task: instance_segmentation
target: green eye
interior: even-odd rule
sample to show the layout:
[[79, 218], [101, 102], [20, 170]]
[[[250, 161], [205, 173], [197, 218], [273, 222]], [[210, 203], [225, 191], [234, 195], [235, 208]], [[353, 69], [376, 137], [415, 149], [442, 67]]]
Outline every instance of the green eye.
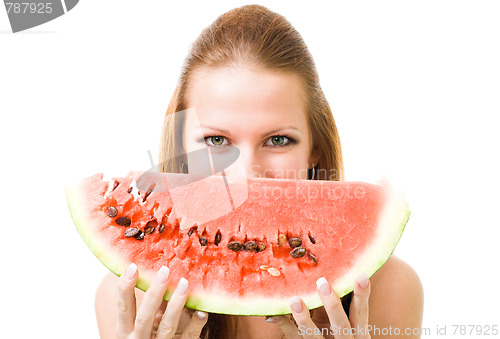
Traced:
[[222, 145], [224, 141], [224, 137], [220, 136], [214, 136], [210, 137], [212, 144], [218, 146]]
[[276, 146], [280, 146], [284, 144], [285, 142], [286, 137], [282, 136], [273, 136], [271, 139], [273, 145]]

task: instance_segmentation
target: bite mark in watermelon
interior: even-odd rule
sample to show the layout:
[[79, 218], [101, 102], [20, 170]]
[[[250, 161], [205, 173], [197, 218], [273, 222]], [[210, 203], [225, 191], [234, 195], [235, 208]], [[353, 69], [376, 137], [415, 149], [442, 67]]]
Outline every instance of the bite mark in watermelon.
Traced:
[[[407, 203], [402, 194], [385, 181], [379, 184], [359, 182], [249, 178], [231, 179], [230, 192], [221, 185], [221, 176], [214, 176], [192, 181], [188, 174], [157, 174], [148, 190], [138, 192], [134, 181], [141, 178], [141, 173], [131, 172], [127, 176], [105, 181], [102, 174], [96, 174], [67, 189], [67, 198], [72, 217], [80, 234], [93, 253], [115, 274], [121, 275], [131, 261], [138, 266], [140, 275], [136, 286], [145, 291], [161, 265], [169, 266], [171, 277], [165, 299], [168, 301], [181, 276], [189, 280], [189, 295], [186, 306], [194, 309], [223, 314], [254, 315], [290, 314], [289, 298], [299, 295], [310, 309], [322, 306], [315, 283], [318, 278], [325, 277], [340, 298], [353, 290], [356, 277], [363, 272], [370, 277], [388, 260], [400, 238], [410, 214]], [[243, 198], [228, 212], [221, 197], [227, 193]], [[167, 187], [176, 187], [175, 200], [174, 193]]]

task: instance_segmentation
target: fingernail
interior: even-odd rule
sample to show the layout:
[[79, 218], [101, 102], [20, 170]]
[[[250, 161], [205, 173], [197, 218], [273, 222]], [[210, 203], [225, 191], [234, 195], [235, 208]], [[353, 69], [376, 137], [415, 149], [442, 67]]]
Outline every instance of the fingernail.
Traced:
[[125, 277], [130, 280], [132, 280], [134, 278], [135, 274], [137, 271], [137, 266], [133, 263], [131, 263], [127, 268], [125, 272]]
[[327, 281], [324, 277], [320, 277], [316, 282], [317, 287], [319, 291], [322, 295], [327, 296], [331, 294], [331, 289]]
[[290, 300], [290, 305], [293, 311], [294, 311], [297, 313], [301, 313], [302, 311], [302, 304], [299, 298], [297, 297], [292, 297]]
[[195, 312], [196, 317], [200, 320], [204, 320], [206, 318], [207, 314], [207, 313], [200, 311], [196, 311], [198, 312]]
[[157, 282], [161, 284], [165, 284], [167, 282], [169, 274], [169, 270], [168, 267], [164, 266], [162, 266], [158, 272], [157, 275]]
[[270, 316], [266, 316], [265, 321], [271, 323], [277, 323], [278, 321], [278, 319], [274, 317]]
[[366, 274], [362, 273], [357, 279], [358, 283], [361, 288], [366, 288], [368, 285], [369, 284], [369, 280]]
[[182, 296], [183, 295], [186, 293], [188, 285], [188, 281], [184, 278], [181, 278], [177, 286], [176, 290], [178, 294]]

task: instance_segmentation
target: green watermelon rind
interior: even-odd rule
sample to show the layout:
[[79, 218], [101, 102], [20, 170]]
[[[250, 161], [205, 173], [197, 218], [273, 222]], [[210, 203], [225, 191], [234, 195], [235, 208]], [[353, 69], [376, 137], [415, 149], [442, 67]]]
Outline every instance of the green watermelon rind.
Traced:
[[[121, 276], [130, 263], [125, 261], [118, 252], [113, 252], [108, 245], [99, 241], [98, 235], [90, 226], [91, 222], [85, 213], [86, 201], [82, 197], [81, 190], [78, 184], [74, 186], [66, 188], [66, 196], [72, 219], [81, 237], [89, 248], [99, 260], [106, 267], [117, 276]], [[143, 291], [147, 290], [153, 278], [152, 274], [144, 271], [140, 272], [136, 286]], [[174, 288], [169, 288], [165, 296], [165, 300], [169, 300]]]
[[[381, 240], [375, 239], [372, 247], [366, 250], [361, 257], [357, 259], [356, 264], [351, 270], [335, 281], [329, 281], [338, 296], [342, 297], [353, 291], [356, 279], [359, 274], [364, 273], [369, 277], [376, 273], [389, 259], [400, 239], [410, 215], [408, 204], [401, 192], [397, 191], [388, 184], [381, 184], [385, 187], [388, 200], [382, 212], [377, 233]], [[291, 313], [288, 301], [281, 296], [276, 298], [249, 296], [246, 303], [244, 297], [235, 302], [234, 298], [221, 296], [221, 290], [217, 290], [212, 293], [206, 289], [202, 295], [190, 294], [185, 306], [194, 309], [212, 313], [246, 315], [278, 315]], [[86, 244], [101, 262], [111, 271], [119, 277], [129, 264], [120, 255], [106, 244], [101, 243], [98, 236], [91, 227], [92, 223], [87, 215], [86, 202], [83, 198], [83, 189], [78, 186], [66, 187], [66, 196], [73, 221], [80, 235]], [[302, 299], [309, 309], [313, 309], [324, 306], [317, 292], [309, 295], [301, 295]], [[136, 286], [141, 290], [146, 291], [154, 277], [153, 273], [141, 271]], [[168, 301], [173, 293], [174, 286], [169, 286], [164, 299]]]
[[[373, 241], [374, 246], [363, 253], [363, 258], [358, 258], [356, 265], [340, 279], [330, 283], [338, 296], [340, 298], [353, 291], [356, 278], [363, 272], [369, 277], [373, 276], [389, 259], [401, 237], [411, 213], [408, 205], [402, 193], [386, 182], [380, 183], [385, 187], [388, 200], [379, 222], [378, 234], [384, 241]], [[238, 313], [233, 313], [235, 308], [234, 299], [230, 298], [226, 299], [218, 293], [213, 295], [193, 296], [189, 298], [186, 306], [192, 308], [209, 312], [245, 315], [278, 315], [291, 313], [288, 301], [282, 297], [274, 298], [267, 297], [257, 301], [255, 296], [250, 297], [248, 303], [241, 299], [236, 308]], [[317, 292], [310, 295], [302, 295], [301, 298], [309, 309], [324, 306]]]
[[92, 228], [86, 225], [91, 225], [91, 223], [85, 212], [86, 201], [83, 200], [79, 188], [77, 187], [70, 187], [66, 188], [66, 196], [72, 219], [81, 237], [89, 248], [94, 254], [106, 267], [119, 276], [122, 274], [127, 265], [119, 255], [113, 255], [108, 246], [103, 246], [100, 242], [96, 232]]
[[398, 190], [384, 179], [380, 184], [385, 188], [387, 199], [385, 208], [381, 213], [377, 235], [381, 240], [376, 238], [372, 240], [371, 248], [369, 248], [363, 252], [363, 257], [357, 259], [356, 265], [352, 267], [350, 271], [346, 273], [339, 279], [340, 281], [333, 282], [333, 286], [338, 296], [341, 297], [353, 291], [356, 278], [359, 274], [364, 273], [369, 277], [373, 276], [389, 259], [400, 239], [411, 214], [408, 204], [402, 192]]

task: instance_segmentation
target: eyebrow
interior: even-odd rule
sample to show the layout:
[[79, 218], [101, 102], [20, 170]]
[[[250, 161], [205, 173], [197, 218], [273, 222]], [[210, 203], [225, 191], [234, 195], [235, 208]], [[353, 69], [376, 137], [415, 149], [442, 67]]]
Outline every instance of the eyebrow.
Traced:
[[[299, 132], [301, 131], [297, 128], [291, 125], [287, 126], [286, 126], [276, 129], [274, 129], [263, 134], [264, 135], [270, 135], [282, 130], [288, 129], [292, 129], [297, 131]], [[223, 133], [221, 134], [225, 134], [230, 135], [230, 132], [228, 130], [219, 128], [212, 126], [204, 124], [199, 124], [201, 125], [197, 128], [202, 127], [207, 128]]]

